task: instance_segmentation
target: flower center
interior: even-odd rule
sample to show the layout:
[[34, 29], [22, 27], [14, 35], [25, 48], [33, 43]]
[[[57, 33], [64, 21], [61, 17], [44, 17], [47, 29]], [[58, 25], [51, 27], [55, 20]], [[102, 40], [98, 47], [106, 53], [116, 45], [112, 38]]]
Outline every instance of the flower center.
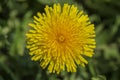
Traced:
[[65, 40], [64, 36], [59, 36], [58, 41], [60, 42], [64, 42]]

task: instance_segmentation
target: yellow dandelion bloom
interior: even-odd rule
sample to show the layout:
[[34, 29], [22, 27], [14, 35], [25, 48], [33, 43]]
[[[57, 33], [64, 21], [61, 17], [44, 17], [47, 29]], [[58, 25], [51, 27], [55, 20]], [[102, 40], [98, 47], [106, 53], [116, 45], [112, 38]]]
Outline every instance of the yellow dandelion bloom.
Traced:
[[85, 66], [85, 64], [89, 63], [83, 57], [84, 55], [90, 57], [94, 54], [95, 42], [95, 37], [94, 24], [91, 24], [90, 20], [89, 22], [89, 17], [82, 12], [84, 11], [79, 11], [78, 8], [73, 5], [64, 4], [62, 8], [60, 4], [54, 4], [53, 7], [46, 6], [45, 9], [45, 13], [40, 14], [38, 11], [37, 16], [34, 16], [34, 23], [31, 23], [28, 25], [32, 27], [32, 29], [30, 29], [26, 35], [27, 39], [27, 48], [31, 51], [28, 53], [32, 56], [32, 60], [36, 61], [40, 61], [40, 65], [42, 68], [46, 68], [46, 66], [49, 72], [60, 74], [59, 73], [62, 71], [66, 70], [69, 72], [76, 72], [77, 66], [78, 65]]

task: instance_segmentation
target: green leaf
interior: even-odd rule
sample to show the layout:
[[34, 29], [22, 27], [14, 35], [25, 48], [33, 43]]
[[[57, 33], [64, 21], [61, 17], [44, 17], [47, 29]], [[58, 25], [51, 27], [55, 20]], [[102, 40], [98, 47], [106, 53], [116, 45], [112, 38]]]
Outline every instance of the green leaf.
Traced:
[[50, 5], [49, 4], [59, 3], [63, 4], [64, 3], [70, 3], [68, 4], [73, 3], [73, 0], [37, 0], [41, 3]]
[[2, 76], [0, 76], [0, 80], [4, 80]]
[[90, 80], [106, 80], [106, 77], [101, 75], [96, 76], [98, 77], [92, 77], [92, 79]]

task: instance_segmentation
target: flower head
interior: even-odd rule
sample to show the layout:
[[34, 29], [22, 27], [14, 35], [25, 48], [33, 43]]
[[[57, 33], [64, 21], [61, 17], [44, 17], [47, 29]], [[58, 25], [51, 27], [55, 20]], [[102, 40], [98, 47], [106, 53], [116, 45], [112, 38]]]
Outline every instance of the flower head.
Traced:
[[94, 53], [93, 50], [95, 47], [95, 41], [94, 37], [95, 37], [94, 25], [89, 21], [89, 17], [82, 12], [84, 11], [79, 11], [78, 8], [73, 5], [64, 4], [62, 8], [60, 4], [54, 4], [53, 7], [46, 6], [45, 11], [45, 13], [41, 14], [42, 13], [37, 13], [37, 18], [35, 15], [34, 18], [34, 23], [31, 23], [28, 25], [32, 27], [32, 29], [30, 29], [26, 35], [27, 39], [27, 47], [30, 51], [30, 53], [28, 53], [32, 56], [32, 60], [39, 61], [40, 61], [40, 65], [42, 68], [46, 68], [47, 67], [49, 72], [58, 73], [59, 73], [62, 71], [66, 70], [69, 72], [76, 72], [77, 65], [80, 65], [85, 66], [85, 64], [89, 63], [83, 57], [83, 55], [91, 57]]

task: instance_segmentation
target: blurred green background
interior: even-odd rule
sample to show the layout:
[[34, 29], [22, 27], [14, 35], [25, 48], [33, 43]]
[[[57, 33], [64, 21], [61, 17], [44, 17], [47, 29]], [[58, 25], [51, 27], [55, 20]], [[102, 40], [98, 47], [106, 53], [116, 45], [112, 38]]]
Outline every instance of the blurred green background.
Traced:
[[[120, 80], [120, 0], [0, 0], [0, 80]], [[89, 16], [91, 21], [95, 24], [96, 35], [97, 48], [95, 49], [95, 53], [93, 57], [94, 58], [88, 58], [89, 64], [84, 68], [80, 66], [78, 68], [77, 72], [75, 73], [62, 72], [60, 75], [53, 74], [49, 74], [47, 70], [43, 70], [39, 65], [38, 62], [31, 61], [30, 57], [28, 53], [29, 51], [25, 48], [26, 44], [25, 38], [25, 34], [28, 29], [28, 23], [33, 21], [33, 15], [36, 15], [37, 12], [44, 12], [44, 9], [45, 5], [51, 5], [54, 3], [58, 3], [58, 2], [62, 4], [67, 3], [77, 5], [80, 10], [84, 10]]]

